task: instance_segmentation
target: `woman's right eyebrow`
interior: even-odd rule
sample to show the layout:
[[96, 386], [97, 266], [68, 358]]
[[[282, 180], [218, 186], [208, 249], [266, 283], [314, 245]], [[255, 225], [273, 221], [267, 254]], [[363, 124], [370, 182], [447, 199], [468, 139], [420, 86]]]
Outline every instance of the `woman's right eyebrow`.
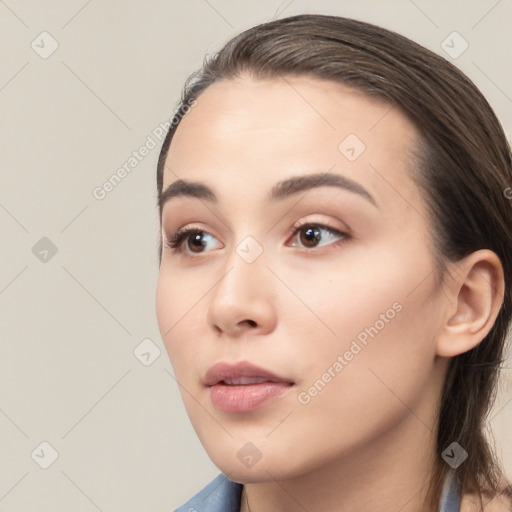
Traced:
[[[268, 199], [272, 201], [281, 200], [303, 191], [325, 186], [341, 188], [359, 195], [364, 198], [376, 207], [379, 207], [373, 196], [360, 184], [353, 180], [343, 175], [325, 172], [311, 174], [294, 176], [278, 182], [269, 192]], [[159, 198], [159, 207], [161, 212], [165, 204], [171, 199], [175, 197], [189, 197], [196, 198], [216, 203], [218, 199], [213, 190], [204, 183], [200, 182], [195, 182], [179, 179], [168, 186]]]

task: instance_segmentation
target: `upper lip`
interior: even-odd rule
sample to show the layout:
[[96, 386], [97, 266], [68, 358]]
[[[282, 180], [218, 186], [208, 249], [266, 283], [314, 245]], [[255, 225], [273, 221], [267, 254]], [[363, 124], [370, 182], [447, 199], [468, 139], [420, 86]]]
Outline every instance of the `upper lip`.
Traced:
[[265, 378], [266, 381], [275, 382], [294, 383], [290, 380], [279, 376], [266, 369], [245, 361], [237, 363], [220, 362], [215, 364], [208, 370], [204, 378], [205, 385], [210, 386], [214, 385], [222, 381], [236, 379], [242, 377]]

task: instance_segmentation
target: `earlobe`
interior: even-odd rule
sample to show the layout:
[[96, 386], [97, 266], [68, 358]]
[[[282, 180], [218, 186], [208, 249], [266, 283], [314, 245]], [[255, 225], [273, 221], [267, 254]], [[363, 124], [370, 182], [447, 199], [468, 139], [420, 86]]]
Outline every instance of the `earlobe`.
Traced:
[[443, 323], [440, 327], [437, 343], [436, 353], [443, 357], [453, 357], [468, 351], [478, 345], [490, 331], [496, 319], [503, 301], [504, 291], [504, 277], [502, 265], [498, 257], [494, 252], [484, 249], [472, 253], [454, 264], [451, 273], [451, 279], [446, 285], [447, 303]]

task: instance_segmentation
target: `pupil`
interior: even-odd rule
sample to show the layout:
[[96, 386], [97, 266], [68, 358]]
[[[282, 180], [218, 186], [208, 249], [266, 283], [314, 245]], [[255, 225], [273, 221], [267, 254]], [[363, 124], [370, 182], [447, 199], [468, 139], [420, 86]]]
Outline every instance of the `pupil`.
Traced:
[[309, 243], [303, 244], [307, 246], [312, 246], [310, 242], [313, 242], [313, 246], [317, 241], [318, 243], [320, 236], [320, 230], [311, 228], [309, 228], [304, 232], [306, 240]]
[[204, 244], [203, 243], [202, 238], [202, 234], [200, 233], [197, 233], [193, 234], [190, 240], [191, 240], [193, 245], [191, 246], [200, 249], [202, 249]]

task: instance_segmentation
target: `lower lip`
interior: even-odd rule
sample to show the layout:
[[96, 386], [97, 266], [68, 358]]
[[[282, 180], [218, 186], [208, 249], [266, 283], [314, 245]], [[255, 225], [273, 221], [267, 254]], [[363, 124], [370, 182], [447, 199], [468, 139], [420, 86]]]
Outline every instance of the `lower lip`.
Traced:
[[217, 384], [210, 387], [210, 396], [212, 401], [215, 406], [222, 410], [230, 412], [245, 412], [253, 410], [261, 406], [265, 403], [281, 394], [291, 387], [290, 383], [265, 382], [263, 383], [234, 386], [221, 383]]

